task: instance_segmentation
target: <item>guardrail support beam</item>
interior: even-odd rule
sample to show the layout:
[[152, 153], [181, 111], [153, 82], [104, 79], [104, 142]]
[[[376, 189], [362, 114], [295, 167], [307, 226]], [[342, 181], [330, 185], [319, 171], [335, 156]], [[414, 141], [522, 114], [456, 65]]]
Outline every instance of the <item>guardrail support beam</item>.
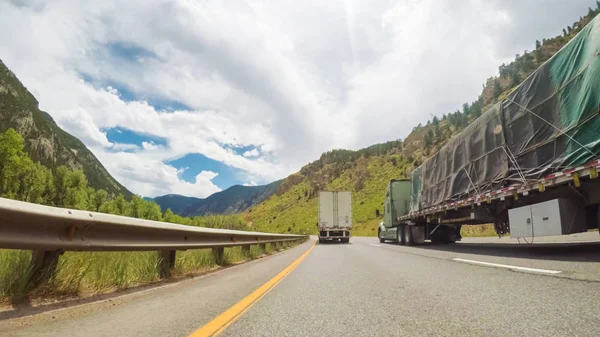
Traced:
[[212, 253], [215, 260], [215, 263], [218, 265], [223, 265], [224, 263], [224, 248], [222, 247], [220, 248], [212, 248]]
[[242, 247], [242, 253], [246, 256], [248, 256], [250, 253], [250, 245], [245, 245], [243, 246]]
[[176, 254], [176, 250], [162, 250], [158, 252], [158, 260], [159, 278], [165, 278], [170, 277], [171, 272], [175, 265]]
[[49, 281], [54, 274], [57, 266], [59, 257], [62, 252], [56, 251], [34, 250], [32, 251], [31, 268], [31, 275], [29, 280], [29, 284], [34, 288], [40, 285]]
[[263, 243], [259, 244], [260, 248], [263, 252], [266, 251], [266, 243]]

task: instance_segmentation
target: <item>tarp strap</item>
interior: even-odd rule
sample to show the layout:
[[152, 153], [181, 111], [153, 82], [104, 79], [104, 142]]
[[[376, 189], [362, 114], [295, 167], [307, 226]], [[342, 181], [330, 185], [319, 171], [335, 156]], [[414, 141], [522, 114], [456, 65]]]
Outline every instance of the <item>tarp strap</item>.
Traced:
[[501, 147], [504, 151], [508, 158], [514, 166], [516, 169], [519, 175], [523, 181], [524, 185], [528, 186], [528, 184], [526, 178], [521, 169], [514, 155], [510, 149], [505, 145]]
[[561, 134], [564, 135], [589, 153], [594, 157], [595, 157], [599, 156], [593, 152], [588, 148], [582, 144], [562, 130], [551, 123], [531, 110], [518, 103], [511, 99], [507, 97], [506, 100], [513, 103], [519, 107], [532, 114], [537, 117], [544, 122], [549, 125], [556, 130]]
[[463, 169], [465, 172], [467, 176], [470, 181], [471, 184], [475, 190], [478, 196], [480, 194], [479, 190], [478, 190], [476, 185], [474, 183], [465, 167], [463, 167]]

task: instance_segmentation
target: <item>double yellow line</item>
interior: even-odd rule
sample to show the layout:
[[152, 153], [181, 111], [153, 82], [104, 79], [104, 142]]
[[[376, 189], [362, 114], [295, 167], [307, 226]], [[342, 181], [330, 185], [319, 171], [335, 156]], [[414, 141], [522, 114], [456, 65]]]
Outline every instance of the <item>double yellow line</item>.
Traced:
[[215, 318], [210, 322], [201, 328], [192, 333], [189, 337], [194, 337], [217, 336], [246, 312], [272, 289], [286, 276], [301, 263], [312, 250], [315, 246], [316, 242], [304, 253], [297, 259], [274, 277], [236, 304]]

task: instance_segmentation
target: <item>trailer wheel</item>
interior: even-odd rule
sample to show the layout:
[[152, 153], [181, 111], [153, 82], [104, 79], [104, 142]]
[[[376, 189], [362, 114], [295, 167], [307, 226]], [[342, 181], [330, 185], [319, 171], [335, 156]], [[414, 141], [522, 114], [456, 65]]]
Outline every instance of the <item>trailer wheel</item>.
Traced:
[[447, 236], [446, 243], [455, 243], [459, 238], [459, 233], [457, 229], [458, 228], [452, 227], [454, 228], [448, 228], [447, 232]]
[[409, 246], [413, 246], [414, 244], [413, 232], [412, 227], [408, 226], [405, 226], [404, 229], [405, 244]]
[[404, 225], [400, 225], [397, 227], [396, 234], [396, 242], [400, 245], [404, 245], [406, 244], [405, 235], [405, 230], [406, 226]]
[[437, 244], [445, 244], [454, 243], [457, 241], [458, 237], [456, 230], [447, 226], [441, 226], [431, 237], [430, 239], [432, 243]]

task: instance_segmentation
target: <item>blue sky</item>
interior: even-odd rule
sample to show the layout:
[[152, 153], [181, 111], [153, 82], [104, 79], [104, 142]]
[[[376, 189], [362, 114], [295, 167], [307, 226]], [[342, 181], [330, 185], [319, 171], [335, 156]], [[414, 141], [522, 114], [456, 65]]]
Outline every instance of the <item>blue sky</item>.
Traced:
[[247, 182], [243, 180], [243, 175], [244, 171], [228, 166], [218, 161], [210, 159], [201, 154], [189, 154], [181, 158], [166, 163], [178, 169], [184, 169], [184, 171], [181, 175], [181, 178], [189, 182], [193, 182], [197, 174], [204, 170], [207, 170], [220, 173], [211, 181], [221, 189], [225, 189], [233, 185], [241, 185]]
[[[222, 190], [234, 185], [250, 184], [250, 182], [244, 180], [244, 171], [227, 165], [221, 162], [209, 158], [201, 154], [196, 153], [194, 154], [189, 154], [174, 160], [165, 161], [166, 164], [180, 170], [179, 177], [183, 180], [193, 184], [197, 175], [204, 171], [211, 171], [219, 174], [211, 181]], [[137, 145], [141, 149], [144, 142], [159, 146], [167, 146], [167, 139], [153, 135], [139, 133], [120, 127], [102, 129], [106, 134], [108, 141], [112, 143]], [[249, 151], [258, 148], [255, 146], [242, 146], [240, 147], [228, 147], [235, 153], [242, 156]], [[124, 151], [134, 152], [138, 150], [132, 148]]]
[[127, 129], [120, 127], [111, 128], [103, 129], [101, 131], [105, 132], [108, 140], [114, 143], [128, 144], [132, 144], [137, 145], [141, 147], [143, 142], [154, 143], [152, 144], [163, 146], [167, 145], [167, 140], [164, 138], [156, 136], [149, 134], [145, 134], [137, 133]]
[[595, 0], [545, 0], [541, 7], [538, 0], [486, 0], [440, 1], [436, 0], [306, 1], [282, 0], [257, 5], [255, 1], [115, 0], [89, 1], [56, 0], [52, 1], [0, 1], [0, 31], [11, 34], [0, 34], [0, 58], [38, 99], [40, 108], [49, 113], [61, 128], [82, 140], [116, 179], [136, 194], [151, 197], [173, 193], [204, 198], [234, 184], [262, 184], [285, 178], [332, 148], [356, 149], [407, 136], [415, 125], [461, 108], [462, 103], [475, 100], [486, 80], [497, 73], [499, 65], [534, 47], [536, 40], [556, 35], [595, 5]]

